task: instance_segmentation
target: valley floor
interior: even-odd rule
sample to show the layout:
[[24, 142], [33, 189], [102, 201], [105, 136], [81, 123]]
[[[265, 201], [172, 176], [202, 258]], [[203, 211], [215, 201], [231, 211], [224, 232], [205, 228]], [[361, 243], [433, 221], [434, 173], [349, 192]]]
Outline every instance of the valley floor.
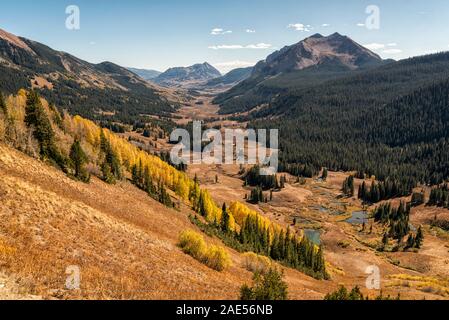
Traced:
[[[342, 284], [350, 288], [358, 284], [368, 295], [375, 296], [381, 293], [395, 297], [399, 294], [405, 299], [449, 299], [449, 233], [429, 226], [429, 221], [435, 217], [448, 218], [449, 210], [421, 206], [412, 210], [411, 221], [414, 229], [423, 224], [426, 236], [423, 248], [417, 252], [378, 252], [378, 248], [385, 229], [368, 219], [366, 229], [362, 231], [362, 224], [352, 224], [346, 221], [355, 213], [371, 212], [374, 207], [365, 207], [357, 198], [341, 198], [341, 186], [349, 174], [331, 172], [326, 182], [316, 179], [306, 179], [304, 184], [297, 183], [296, 177], [288, 176], [288, 182], [282, 191], [274, 193], [273, 201], [266, 204], [247, 205], [282, 225], [293, 228], [298, 232], [306, 229], [308, 234], [319, 238], [324, 247], [328, 269], [332, 277], [331, 281], [324, 281], [305, 287], [322, 295]], [[244, 197], [250, 193], [250, 188], [243, 187], [243, 181], [239, 178], [239, 166], [193, 165], [189, 167], [189, 175], [198, 177], [203, 187], [207, 188], [217, 203], [229, 203], [235, 201], [245, 202]], [[381, 290], [366, 290], [366, 282], [370, 274], [365, 273], [370, 266], [376, 266], [380, 269]], [[188, 115], [204, 115], [201, 111], [191, 111], [198, 107], [190, 107]], [[397, 199], [392, 202], [399, 205], [400, 200], [411, 200], [409, 199]], [[356, 180], [356, 190], [362, 181]], [[373, 233], [368, 231], [373, 224]], [[290, 283], [294, 280], [287, 275]], [[218, 183], [214, 182], [218, 175]], [[295, 219], [296, 225], [292, 226]]]

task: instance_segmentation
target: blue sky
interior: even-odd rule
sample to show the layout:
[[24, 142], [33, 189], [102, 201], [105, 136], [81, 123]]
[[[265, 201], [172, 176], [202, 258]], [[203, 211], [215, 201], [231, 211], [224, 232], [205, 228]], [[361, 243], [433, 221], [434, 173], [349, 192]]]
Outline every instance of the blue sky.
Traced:
[[[2, 1], [0, 9], [0, 29], [44, 43], [56, 49], [65, 51], [88, 61], [96, 63], [107, 60], [125, 66], [164, 70], [173, 66], [185, 66], [201, 62], [208, 61], [224, 72], [236, 67], [246, 66], [257, 62], [276, 50], [299, 41], [315, 33], [326, 35], [336, 32], [347, 35], [386, 58], [400, 59], [432, 52], [449, 50], [449, 0], [316, 0], [312, 1], [292, 0], [124, 0], [43, 0], [39, 1], [23, 0], [19, 1]], [[77, 5], [80, 9], [81, 30], [71, 31], [65, 27], [67, 5]], [[365, 12], [367, 5], [377, 5], [380, 10], [380, 30], [370, 30], [363, 25], [369, 15]]]

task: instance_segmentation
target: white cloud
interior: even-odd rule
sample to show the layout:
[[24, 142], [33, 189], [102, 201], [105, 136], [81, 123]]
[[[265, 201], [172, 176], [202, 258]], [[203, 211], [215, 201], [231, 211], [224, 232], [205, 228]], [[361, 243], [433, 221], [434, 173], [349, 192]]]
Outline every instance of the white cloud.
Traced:
[[324, 23], [326, 24], [322, 24], [322, 27], [330, 27], [330, 24]]
[[290, 29], [295, 29], [297, 31], [306, 32], [310, 32], [312, 28], [310, 25], [305, 25], [301, 23], [298, 23], [294, 24], [290, 24], [286, 27]]
[[372, 43], [370, 44], [365, 44], [364, 47], [370, 50], [378, 50], [383, 49], [385, 48], [385, 44], [376, 43]]
[[395, 47], [399, 44], [395, 43], [390, 43], [386, 45], [389, 47]]
[[360, 27], [365, 27], [365, 24], [363, 23], [357, 23], [357, 26]]
[[240, 68], [244, 68], [254, 66], [255, 64], [254, 62], [250, 62], [237, 60], [236, 61], [232, 61], [217, 63], [213, 64], [218, 70], [224, 74], [225, 74], [234, 69]]
[[388, 50], [384, 50], [383, 53], [386, 54], [399, 54], [403, 52], [401, 49], [386, 49]]
[[256, 33], [256, 30], [251, 29], [247, 29], [246, 32], [247, 33]]
[[221, 45], [211, 46], [207, 47], [210, 49], [217, 50], [230, 50], [249, 49], [268, 49], [272, 48], [272, 45], [271, 44], [261, 43], [257, 43], [259, 44], [239, 45]]
[[220, 35], [229, 34], [233, 32], [229, 30], [225, 31], [224, 29], [220, 28], [215, 28], [211, 30], [211, 35]]

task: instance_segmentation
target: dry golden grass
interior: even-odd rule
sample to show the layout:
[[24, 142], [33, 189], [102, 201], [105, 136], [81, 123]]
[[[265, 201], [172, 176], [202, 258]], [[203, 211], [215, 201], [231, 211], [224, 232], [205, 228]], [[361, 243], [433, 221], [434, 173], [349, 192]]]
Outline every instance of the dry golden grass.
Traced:
[[438, 295], [444, 297], [449, 297], [449, 279], [446, 279], [434, 277], [419, 276], [415, 276], [404, 274], [398, 274], [396, 275], [392, 275], [387, 278], [390, 280], [386, 287], [397, 287], [416, 288], [421, 291]]
[[[183, 208], [182, 212], [167, 209], [127, 183], [111, 186], [95, 179], [88, 185], [70, 180], [57, 170], [10, 148], [0, 144], [0, 222], [1, 238], [0, 271], [16, 276], [25, 293], [41, 296], [45, 298], [81, 299], [237, 299], [240, 285], [251, 278], [249, 273], [239, 272], [233, 267], [219, 273], [186, 255], [177, 247], [177, 235], [183, 230], [193, 227], [188, 219], [189, 209]], [[67, 278], [66, 269], [71, 266], [78, 266], [81, 271], [81, 290], [66, 290], [65, 283]]]

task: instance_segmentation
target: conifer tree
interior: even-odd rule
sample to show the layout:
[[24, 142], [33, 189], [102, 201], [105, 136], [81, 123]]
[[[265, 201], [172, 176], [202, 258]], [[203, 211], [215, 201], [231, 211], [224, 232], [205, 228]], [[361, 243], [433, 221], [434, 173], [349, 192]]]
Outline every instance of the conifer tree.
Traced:
[[40, 150], [40, 155], [42, 159], [47, 159], [54, 162], [57, 165], [65, 172], [67, 168], [67, 159], [60, 152], [57, 148], [55, 142], [55, 134], [52, 128], [51, 123], [41, 102], [39, 94], [33, 90], [28, 93], [27, 98], [25, 111], [26, 113], [25, 118], [25, 122], [28, 127], [32, 128], [34, 137], [38, 142]]
[[230, 216], [227, 210], [226, 204], [224, 202], [222, 209], [221, 229], [223, 232], [228, 233], [231, 231], [230, 220]]
[[79, 180], [85, 182], [89, 182], [90, 178], [90, 176], [87, 171], [84, 167], [87, 162], [88, 162], [88, 158], [81, 146], [80, 140], [79, 139], [75, 139], [75, 140], [71, 147], [70, 152], [70, 159], [74, 169], [74, 177]]
[[7, 114], [8, 116], [8, 111], [7, 106], [3, 95], [0, 91], [0, 111], [2, 111], [6, 117]]
[[354, 176], [350, 175], [343, 183], [343, 187], [342, 190], [345, 195], [350, 197], [354, 196]]
[[114, 151], [109, 141], [104, 134], [103, 130], [101, 130], [100, 137], [100, 146], [101, 152], [104, 158], [103, 162], [101, 165], [101, 169], [104, 181], [110, 184], [114, 184], [118, 180], [122, 179], [121, 166], [118, 157]]
[[421, 225], [418, 229], [417, 234], [415, 240], [414, 247], [418, 249], [420, 249], [422, 246], [424, 239], [423, 231]]
[[415, 239], [412, 234], [409, 234], [408, 239], [407, 237], [406, 248], [413, 248], [415, 244]]
[[323, 169], [322, 180], [325, 181], [326, 181], [328, 177], [328, 169], [326, 168]]
[[241, 289], [240, 299], [243, 300], [250, 301], [248, 300], [264, 301], [287, 300], [288, 296], [288, 288], [287, 284], [283, 280], [283, 274], [275, 269], [271, 269], [265, 272], [256, 272], [253, 277], [254, 285], [251, 289], [248, 285], [244, 285]]

